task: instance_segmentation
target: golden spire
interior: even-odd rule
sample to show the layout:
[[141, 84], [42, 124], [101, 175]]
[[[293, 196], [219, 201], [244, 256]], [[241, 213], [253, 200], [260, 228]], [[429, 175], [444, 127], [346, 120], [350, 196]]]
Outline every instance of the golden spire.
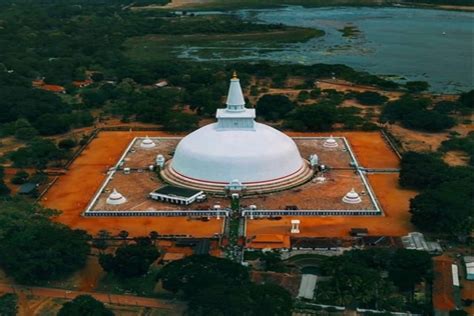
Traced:
[[235, 70], [233, 73], [232, 79], [238, 79], [237, 74], [237, 73]]

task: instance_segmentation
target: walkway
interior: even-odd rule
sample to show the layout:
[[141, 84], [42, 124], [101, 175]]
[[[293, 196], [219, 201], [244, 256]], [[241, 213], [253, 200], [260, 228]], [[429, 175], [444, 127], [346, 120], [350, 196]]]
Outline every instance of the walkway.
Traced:
[[77, 291], [73, 291], [62, 289], [42, 287], [34, 287], [15, 285], [4, 283], [0, 283], [0, 292], [15, 293], [19, 294], [21, 293], [34, 296], [55, 298], [72, 299], [79, 295], [91, 295], [96, 299], [104, 303], [122, 305], [127, 305], [172, 310], [179, 309], [178, 305], [165, 300], [152, 298], [142, 297], [130, 295], [122, 295], [103, 293]]

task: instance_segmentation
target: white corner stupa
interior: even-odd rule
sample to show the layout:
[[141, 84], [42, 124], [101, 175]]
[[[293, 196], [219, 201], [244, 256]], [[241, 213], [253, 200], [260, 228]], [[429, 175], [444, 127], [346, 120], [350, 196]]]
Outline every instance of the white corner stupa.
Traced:
[[246, 191], [258, 190], [260, 192], [271, 190], [280, 190], [286, 186], [294, 186], [305, 181], [311, 177], [313, 172], [306, 161], [302, 158], [294, 141], [288, 136], [269, 126], [255, 122], [255, 109], [245, 108], [245, 101], [239, 80], [235, 74], [231, 80], [225, 108], [217, 110], [216, 116], [217, 122], [205, 126], [193, 132], [181, 140], [177, 147], [173, 158], [161, 174], [168, 182], [182, 186], [196, 188], [206, 191], [224, 191], [226, 186], [237, 178]]
[[107, 204], [112, 205], [119, 205], [127, 202], [127, 199], [120, 193], [114, 188], [112, 193], [109, 196], [106, 201]]
[[323, 146], [323, 147], [330, 148], [334, 148], [338, 147], [338, 144], [335, 138], [332, 135], [324, 141]]
[[147, 136], [146, 135], [145, 139], [142, 140], [140, 144], [140, 147], [145, 148], [152, 148], [156, 146], [156, 144]]
[[344, 203], [353, 204], [357, 204], [362, 202], [362, 200], [358, 193], [356, 192], [355, 191], [353, 187], [342, 199], [342, 200]]

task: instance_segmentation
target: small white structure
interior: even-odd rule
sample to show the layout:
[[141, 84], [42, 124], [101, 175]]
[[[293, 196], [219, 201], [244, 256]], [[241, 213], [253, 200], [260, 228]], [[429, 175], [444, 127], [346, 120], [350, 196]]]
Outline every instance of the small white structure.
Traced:
[[319, 163], [319, 158], [317, 154], [312, 154], [311, 156], [310, 154], [309, 160], [311, 167], [314, 167], [318, 165]]
[[457, 264], [452, 264], [451, 267], [452, 271], [452, 275], [453, 285], [459, 287], [460, 285], [459, 276], [459, 272]]
[[160, 167], [161, 168], [163, 168], [165, 164], [166, 159], [165, 159], [163, 155], [159, 154], [156, 157], [155, 161], [156, 165]]
[[147, 136], [146, 135], [145, 139], [142, 140], [140, 144], [140, 147], [143, 148], [152, 148], [156, 146], [156, 144]]
[[474, 280], [474, 256], [464, 256], [464, 260], [466, 271], [466, 279], [469, 280]]
[[316, 275], [308, 274], [303, 274], [302, 277], [298, 294], [298, 298], [300, 298], [313, 299], [314, 293], [316, 286], [317, 281], [317, 277]]
[[157, 82], [153, 85], [158, 88], [162, 88], [168, 86], [168, 82], [165, 80], [161, 80]]
[[300, 232], [300, 227], [299, 229], [300, 221], [301, 220], [295, 219], [293, 220], [291, 220], [291, 233], [294, 234], [299, 234]]
[[332, 135], [324, 141], [323, 146], [323, 147], [328, 148], [337, 148], [339, 146], [335, 138]]
[[233, 179], [233, 180], [229, 182], [229, 183], [226, 187], [227, 190], [232, 191], [242, 191], [244, 189], [244, 185], [237, 179]]
[[318, 176], [320, 177], [316, 177], [314, 180], [314, 182], [320, 183], [324, 183], [326, 180], [326, 178], [322, 176]]
[[353, 204], [357, 204], [362, 202], [362, 200], [358, 193], [356, 192], [355, 191], [353, 187], [342, 199], [342, 200], [344, 203]]
[[106, 203], [110, 205], [119, 205], [127, 202], [127, 199], [120, 193], [114, 188], [113, 191], [106, 200]]

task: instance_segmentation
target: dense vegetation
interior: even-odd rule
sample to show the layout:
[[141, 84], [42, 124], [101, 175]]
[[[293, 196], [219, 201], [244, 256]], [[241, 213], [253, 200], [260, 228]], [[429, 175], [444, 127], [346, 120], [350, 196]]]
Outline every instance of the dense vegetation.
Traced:
[[387, 103], [383, 110], [382, 119], [393, 123], [398, 121], [402, 123], [402, 125], [408, 128], [433, 132], [441, 131], [454, 126], [456, 122], [453, 118], [443, 112], [439, 112], [436, 108], [430, 110], [431, 100], [426, 98], [415, 97], [410, 95], [406, 95], [395, 101], [392, 101]]
[[290, 294], [282, 288], [274, 285], [257, 285], [250, 282], [248, 270], [240, 264], [228, 260], [205, 255], [207, 256], [191, 256], [181, 260], [173, 262], [165, 266], [159, 274], [164, 288], [180, 295], [189, 302], [188, 311], [191, 315], [268, 315], [291, 315], [292, 301]]
[[369, 250], [354, 250], [346, 252], [340, 256], [328, 257], [324, 259], [321, 265], [322, 273], [331, 278], [318, 282], [318, 287], [316, 291], [316, 301], [325, 304], [370, 308], [379, 310], [400, 311], [409, 310], [413, 312], [421, 312], [425, 307], [426, 302], [414, 300], [414, 287], [421, 282], [431, 280], [432, 267], [431, 256], [425, 252], [402, 249], [395, 250], [389, 249], [373, 249]]
[[141, 276], [147, 273], [151, 264], [157, 259], [160, 254], [149, 238], [139, 238], [134, 242], [136, 243], [123, 245], [116, 249], [115, 254], [101, 254], [99, 258], [99, 263], [105, 271], [113, 273], [120, 277], [127, 278]]
[[0, 315], [3, 316], [16, 316], [18, 311], [18, 305], [17, 307], [18, 301], [18, 296], [15, 294], [11, 294], [7, 293], [0, 296]]
[[33, 205], [25, 201], [15, 199], [11, 200], [0, 201], [0, 249], [0, 266], [6, 273], [22, 283], [35, 284], [64, 277], [84, 266], [89, 251], [88, 236], [84, 231], [71, 229], [64, 225], [50, 221], [50, 217], [56, 213], [51, 210], [45, 209], [38, 205]]
[[71, 301], [64, 303], [62, 307], [59, 311], [57, 315], [60, 316], [84, 316], [88, 315], [101, 316], [113, 316], [114, 314], [112, 311], [105, 307], [105, 306], [102, 302], [98, 301], [89, 295], [79, 295]]
[[412, 221], [416, 226], [425, 231], [456, 236], [462, 238], [468, 235], [474, 227], [474, 219], [472, 215], [472, 206], [474, 202], [474, 175], [472, 167], [451, 167], [444, 163], [439, 156], [435, 154], [409, 152], [403, 155], [400, 176], [400, 182], [401, 186], [422, 191], [423, 192], [410, 201], [410, 211], [412, 215]]

